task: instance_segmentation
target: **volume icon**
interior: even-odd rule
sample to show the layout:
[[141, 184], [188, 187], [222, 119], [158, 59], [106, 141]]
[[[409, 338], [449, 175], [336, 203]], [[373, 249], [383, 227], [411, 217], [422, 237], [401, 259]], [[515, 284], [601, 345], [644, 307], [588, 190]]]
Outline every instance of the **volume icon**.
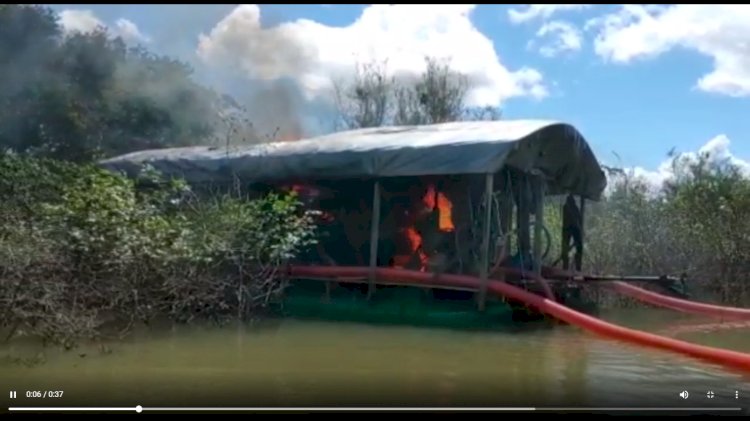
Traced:
[[689, 395], [689, 392], [685, 390], [681, 392], [680, 391], [679, 396], [684, 399], [688, 399]]

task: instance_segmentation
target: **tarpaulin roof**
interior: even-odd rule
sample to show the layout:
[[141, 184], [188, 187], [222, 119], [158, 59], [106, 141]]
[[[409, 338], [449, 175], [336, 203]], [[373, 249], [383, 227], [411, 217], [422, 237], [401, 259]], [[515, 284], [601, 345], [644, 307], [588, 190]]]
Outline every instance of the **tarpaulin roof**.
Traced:
[[167, 176], [181, 177], [192, 183], [228, 181], [235, 177], [248, 182], [273, 182], [298, 179], [333, 179], [491, 173], [499, 171], [505, 165], [525, 171], [538, 170], [546, 175], [552, 193], [573, 193], [597, 200], [606, 186], [605, 174], [583, 136], [573, 126], [560, 122], [532, 120], [500, 121], [459, 122], [418, 126], [384, 127], [345, 131], [303, 140], [228, 147], [188, 147], [140, 151], [102, 161], [103, 167], [135, 176], [147, 163]]

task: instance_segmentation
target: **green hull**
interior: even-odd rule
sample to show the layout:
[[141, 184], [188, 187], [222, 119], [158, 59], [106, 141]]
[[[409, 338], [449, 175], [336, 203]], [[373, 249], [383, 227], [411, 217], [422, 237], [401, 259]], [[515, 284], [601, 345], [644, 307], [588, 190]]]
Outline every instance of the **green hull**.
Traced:
[[339, 285], [331, 289], [330, 294], [326, 294], [325, 282], [297, 280], [286, 290], [281, 310], [282, 315], [293, 318], [359, 322], [378, 324], [423, 326], [461, 329], [494, 330], [506, 328], [514, 324], [513, 310], [511, 306], [503, 301], [494, 299], [488, 301], [485, 311], [481, 312], [477, 310], [477, 302], [472, 293], [459, 291], [435, 290], [417, 287], [387, 286], [379, 286], [372, 298], [367, 300], [367, 285]]
[[[448, 328], [466, 330], [509, 330], [531, 322], [547, 324], [550, 320], [520, 303], [510, 302], [494, 297], [489, 297], [484, 311], [479, 311], [475, 294], [471, 292], [423, 288], [412, 286], [378, 286], [374, 295], [368, 300], [366, 284], [339, 284], [326, 293], [326, 283], [315, 280], [296, 280], [286, 290], [278, 313], [289, 318], [358, 322], [374, 324], [403, 325]], [[586, 314], [597, 315], [598, 309], [594, 303], [581, 299], [579, 290], [560, 291], [557, 299], [563, 304]]]

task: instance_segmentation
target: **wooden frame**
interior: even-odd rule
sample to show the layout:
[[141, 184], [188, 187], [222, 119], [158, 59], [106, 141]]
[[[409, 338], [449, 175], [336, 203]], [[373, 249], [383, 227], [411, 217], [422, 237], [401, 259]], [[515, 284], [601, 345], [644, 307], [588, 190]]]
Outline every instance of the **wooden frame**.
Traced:
[[489, 273], [489, 253], [491, 229], [494, 185], [494, 174], [488, 173], [485, 178], [485, 213], [483, 223], [483, 229], [480, 272], [481, 284], [479, 299], [479, 310], [483, 311], [486, 303], [487, 287]]

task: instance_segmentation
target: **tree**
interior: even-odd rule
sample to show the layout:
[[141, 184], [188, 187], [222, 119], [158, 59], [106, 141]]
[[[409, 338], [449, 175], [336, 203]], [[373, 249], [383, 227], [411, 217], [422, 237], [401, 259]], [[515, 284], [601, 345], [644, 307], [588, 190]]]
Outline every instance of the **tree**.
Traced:
[[64, 33], [58, 24], [56, 14], [48, 8], [37, 6], [3, 5], [0, 9], [0, 75], [6, 88], [0, 94], [0, 148], [75, 161], [86, 161], [146, 148], [168, 147], [202, 143], [211, 133], [218, 118], [214, 105], [218, 96], [192, 80], [192, 70], [185, 64], [168, 57], [155, 55], [141, 47], [128, 47], [122, 39], [112, 37], [104, 27], [88, 33]]
[[340, 111], [337, 128], [347, 128], [351, 129], [358, 128], [377, 127], [385, 124], [390, 112], [395, 80], [387, 75], [387, 62], [378, 63], [357, 64], [353, 83], [350, 87], [337, 82], [334, 86], [334, 92], [336, 105]]
[[[409, 84], [401, 87], [399, 95], [400, 100], [396, 123], [429, 124], [441, 123], [460, 120], [464, 114], [464, 102], [469, 87], [468, 80], [466, 76], [451, 70], [447, 61], [442, 62], [428, 56], [426, 60], [426, 70], [415, 84]], [[407, 118], [404, 122], [398, 121], [403, 117]]]
[[416, 78], [402, 77], [398, 79], [388, 75], [385, 63], [358, 64], [353, 81], [349, 84], [336, 83], [334, 93], [340, 119], [337, 128], [348, 129], [383, 126], [388, 124], [403, 125], [417, 125], [441, 123], [455, 121], [496, 120], [501, 116], [498, 108], [490, 106], [474, 108], [466, 106], [467, 98], [471, 85], [468, 77], [452, 69], [449, 61], [426, 57], [426, 70]]

